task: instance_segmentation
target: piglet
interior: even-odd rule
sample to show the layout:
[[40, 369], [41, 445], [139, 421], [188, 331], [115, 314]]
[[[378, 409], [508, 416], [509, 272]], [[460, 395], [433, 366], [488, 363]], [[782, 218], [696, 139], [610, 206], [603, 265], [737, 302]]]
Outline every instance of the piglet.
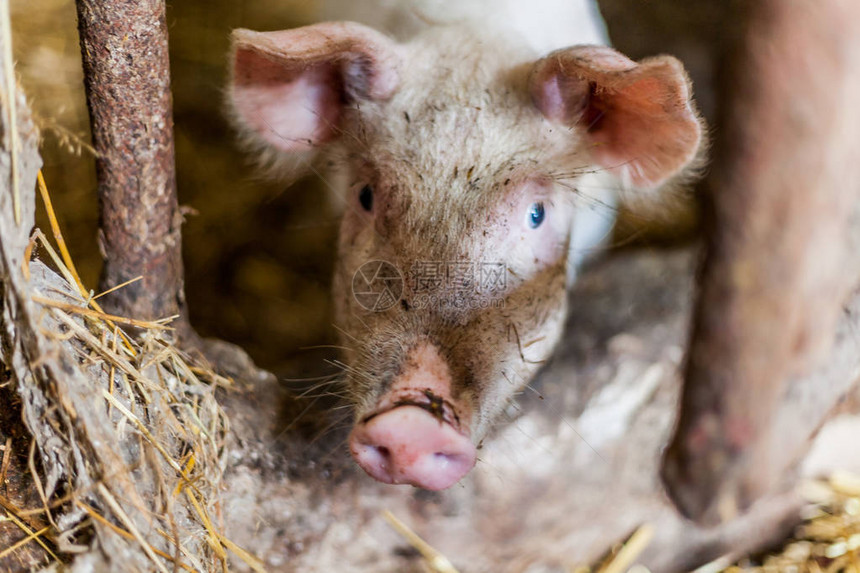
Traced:
[[329, 21], [293, 30], [261, 32], [239, 29], [233, 33], [233, 66], [229, 97], [235, 119], [248, 142], [265, 161], [296, 169], [315, 164], [322, 167], [344, 205], [334, 283], [336, 321], [345, 349], [343, 383], [356, 411], [348, 446], [356, 462], [372, 477], [382, 482], [439, 490], [455, 485], [474, 466], [479, 445], [514, 395], [530, 383], [559, 340], [566, 313], [566, 291], [584, 258], [604, 243], [613, 225], [617, 199], [658, 197], [681, 186], [694, 170], [704, 136], [687, 75], [678, 60], [665, 55], [635, 62], [605, 45], [605, 34], [595, 6], [588, 0], [491, 1], [483, 0], [367, 1], [330, 4], [327, 14], [360, 21]]

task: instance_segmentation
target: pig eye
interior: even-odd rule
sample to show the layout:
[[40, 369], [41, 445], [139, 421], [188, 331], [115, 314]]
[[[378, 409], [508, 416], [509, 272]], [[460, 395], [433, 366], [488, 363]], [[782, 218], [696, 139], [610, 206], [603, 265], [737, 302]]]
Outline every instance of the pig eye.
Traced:
[[360, 203], [364, 210], [369, 212], [372, 208], [373, 204], [373, 188], [369, 185], [365, 185], [360, 191], [358, 197]]
[[543, 202], [532, 203], [529, 209], [527, 218], [529, 226], [533, 229], [537, 228], [541, 225], [545, 218], [545, 210]]

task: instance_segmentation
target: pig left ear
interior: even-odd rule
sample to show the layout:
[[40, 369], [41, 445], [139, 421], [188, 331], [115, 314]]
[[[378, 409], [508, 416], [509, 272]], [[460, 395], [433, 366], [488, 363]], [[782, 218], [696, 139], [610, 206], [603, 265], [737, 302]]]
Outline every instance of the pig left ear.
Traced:
[[532, 100], [545, 117], [553, 122], [584, 129], [596, 164], [618, 175], [626, 182], [640, 188], [656, 188], [676, 174], [695, 158], [702, 139], [702, 128], [692, 104], [688, 77], [679, 61], [671, 56], [662, 56], [646, 59], [638, 63], [609, 48], [601, 46], [577, 46], [557, 51], [538, 61], [533, 67], [530, 78]]

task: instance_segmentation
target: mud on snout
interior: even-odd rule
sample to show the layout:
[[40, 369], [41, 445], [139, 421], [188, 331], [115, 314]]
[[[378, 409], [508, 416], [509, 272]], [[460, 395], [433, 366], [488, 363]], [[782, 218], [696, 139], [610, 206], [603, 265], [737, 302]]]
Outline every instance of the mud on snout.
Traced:
[[437, 349], [429, 344], [422, 344], [410, 352], [403, 372], [398, 375], [372, 411], [357, 422], [349, 437], [350, 450], [357, 463], [374, 479], [389, 484], [408, 484], [430, 490], [441, 490], [453, 486], [474, 467], [476, 460], [476, 449], [469, 435], [470, 409], [452, 398], [452, 383], [449, 369]]

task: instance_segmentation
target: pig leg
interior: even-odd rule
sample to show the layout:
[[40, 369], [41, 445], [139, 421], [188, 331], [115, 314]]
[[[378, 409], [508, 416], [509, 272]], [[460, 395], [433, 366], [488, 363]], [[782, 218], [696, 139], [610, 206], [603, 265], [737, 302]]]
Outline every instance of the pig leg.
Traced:
[[810, 436], [853, 381], [808, 375], [830, 353], [837, 321], [847, 296], [858, 283], [858, 207], [860, 197], [860, 5], [850, 0], [807, 2], [767, 1], [749, 4], [750, 12], [738, 74], [732, 78], [726, 117], [710, 182], [712, 206], [708, 252], [701, 277], [678, 426], [664, 459], [663, 478], [676, 505], [687, 516], [707, 522], [731, 518], [774, 487], [807, 446]]

